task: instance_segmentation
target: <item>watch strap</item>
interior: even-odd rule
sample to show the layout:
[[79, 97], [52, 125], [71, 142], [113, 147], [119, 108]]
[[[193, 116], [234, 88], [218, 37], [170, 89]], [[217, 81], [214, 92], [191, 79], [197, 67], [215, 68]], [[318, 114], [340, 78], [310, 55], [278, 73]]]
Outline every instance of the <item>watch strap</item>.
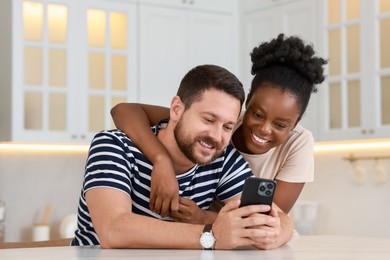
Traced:
[[203, 233], [206, 232], [212, 233], [212, 224], [206, 224], [203, 230]]

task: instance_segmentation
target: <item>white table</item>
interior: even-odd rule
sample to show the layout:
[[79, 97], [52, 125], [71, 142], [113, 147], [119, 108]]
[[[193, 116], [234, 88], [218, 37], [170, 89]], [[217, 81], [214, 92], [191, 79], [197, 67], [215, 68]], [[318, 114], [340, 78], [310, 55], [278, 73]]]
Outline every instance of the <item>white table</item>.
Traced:
[[52, 247], [30, 248], [8, 249], [0, 249], [0, 259], [36, 259], [43, 260], [48, 259], [52, 260], [71, 259], [128, 259], [132, 259], [187, 260], [197, 259], [206, 260], [232, 260], [241, 259], [245, 260], [284, 259], [309, 260], [322, 259], [326, 260], [335, 259], [339, 260], [344, 259], [358, 260], [357, 259], [390, 260], [390, 239], [380, 238], [347, 237], [331, 236], [302, 236], [291, 241], [286, 245], [277, 249], [271, 250], [230, 250], [226, 251], [180, 250], [163, 250], [151, 249], [147, 250], [135, 249], [101, 249], [98, 247]]

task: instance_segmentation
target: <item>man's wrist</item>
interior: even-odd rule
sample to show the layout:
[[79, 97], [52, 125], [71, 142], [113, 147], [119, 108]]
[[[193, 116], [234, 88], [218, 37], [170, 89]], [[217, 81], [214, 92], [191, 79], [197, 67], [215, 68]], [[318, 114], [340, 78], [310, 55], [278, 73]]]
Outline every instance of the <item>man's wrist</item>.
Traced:
[[206, 224], [200, 237], [200, 243], [203, 249], [206, 250], [214, 250], [216, 239], [213, 233], [212, 228], [212, 224]]

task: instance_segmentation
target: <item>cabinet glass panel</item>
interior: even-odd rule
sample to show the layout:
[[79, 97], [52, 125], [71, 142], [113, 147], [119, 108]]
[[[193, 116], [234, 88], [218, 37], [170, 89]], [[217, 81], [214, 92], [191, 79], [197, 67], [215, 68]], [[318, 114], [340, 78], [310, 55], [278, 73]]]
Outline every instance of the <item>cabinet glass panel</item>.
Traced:
[[65, 130], [66, 128], [66, 98], [65, 94], [57, 93], [53, 93], [49, 94], [49, 130]]
[[388, 0], [381, 0], [380, 3], [380, 12], [390, 12], [390, 1]]
[[[125, 97], [112, 97], [111, 100], [111, 104], [110, 106], [111, 108], [120, 103], [123, 103], [127, 101]], [[116, 127], [112, 119], [111, 120], [111, 128], [113, 129], [117, 128]]]
[[38, 41], [42, 41], [43, 37], [43, 16], [44, 18], [43, 4], [41, 3], [29, 1], [24, 1], [23, 4], [23, 22], [24, 36], [25, 40]]
[[43, 81], [42, 76], [43, 71], [43, 67], [42, 48], [36, 47], [25, 47], [24, 50], [24, 83], [28, 85], [42, 85]]
[[329, 102], [330, 116], [330, 120], [329, 125], [331, 129], [340, 128], [341, 128], [342, 124], [342, 111], [341, 86], [339, 83], [329, 84]]
[[66, 81], [66, 77], [67, 73], [66, 69], [67, 67], [66, 52], [65, 50], [51, 49], [49, 51], [49, 83], [50, 86], [59, 87], [63, 87], [67, 84]]
[[333, 30], [329, 32], [329, 60], [330, 58], [329, 67], [329, 75], [331, 76], [340, 75], [341, 73], [341, 39], [340, 30], [336, 29], [338, 30]]
[[42, 111], [43, 111], [42, 106], [43, 108], [42, 101], [42, 95], [41, 93], [33, 92], [26, 92], [24, 98], [25, 111], [24, 112], [25, 115], [24, 120], [24, 128], [28, 130], [42, 130], [42, 122], [43, 118]]
[[390, 76], [386, 76], [381, 78], [381, 120], [383, 125], [389, 125], [390, 123]]
[[328, 0], [328, 23], [330, 24], [339, 23], [341, 19], [341, 1], [339, 0]]
[[94, 132], [100, 131], [104, 129], [105, 127], [104, 121], [105, 119], [105, 100], [103, 96], [90, 96], [89, 99], [89, 131]]
[[101, 10], [93, 9], [89, 9], [87, 12], [88, 42], [90, 47], [104, 47], [105, 45], [106, 22], [106, 15], [105, 11]]
[[381, 56], [380, 54], [381, 60], [381, 68], [389, 68], [390, 66], [390, 50], [389, 45], [390, 47], [390, 18], [388, 18], [380, 21], [380, 50]]
[[346, 9], [347, 11], [346, 16], [347, 20], [354, 20], [359, 18], [360, 14], [360, 0], [347, 0], [346, 3]]
[[110, 30], [111, 34], [110, 36], [111, 42], [111, 46], [112, 48], [121, 49], [126, 49], [127, 43], [127, 17], [125, 14], [112, 12], [110, 15]]
[[358, 25], [354, 26], [347, 27], [347, 72], [350, 73], [355, 73], [360, 71], [360, 29]]
[[48, 37], [50, 42], [60, 43], [64, 43], [66, 42], [67, 30], [67, 10], [66, 6], [63, 5], [49, 4], [47, 8], [48, 33]]
[[89, 64], [88, 66], [89, 70], [89, 88], [94, 89], [104, 89], [105, 87], [105, 56], [103, 53], [91, 52], [90, 51], [88, 60]]
[[126, 90], [127, 84], [127, 59], [125, 55], [112, 55], [111, 58], [111, 88], [114, 90]]
[[348, 95], [347, 93], [348, 99], [348, 126], [351, 127], [359, 127], [361, 124], [360, 119], [361, 121], [360, 102], [360, 82], [356, 80], [357, 81], [349, 81], [348, 84]]

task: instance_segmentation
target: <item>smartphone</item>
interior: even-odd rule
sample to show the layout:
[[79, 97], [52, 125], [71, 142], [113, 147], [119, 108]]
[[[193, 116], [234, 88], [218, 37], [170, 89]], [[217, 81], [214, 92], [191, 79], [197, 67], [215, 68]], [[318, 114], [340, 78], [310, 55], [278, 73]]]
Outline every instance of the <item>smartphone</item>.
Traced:
[[[272, 180], [254, 177], [250, 177], [245, 180], [243, 191], [241, 197], [241, 202], [240, 207], [248, 205], [260, 204], [264, 204], [272, 206], [273, 199], [276, 187], [276, 182]], [[270, 211], [263, 213], [268, 215]]]

